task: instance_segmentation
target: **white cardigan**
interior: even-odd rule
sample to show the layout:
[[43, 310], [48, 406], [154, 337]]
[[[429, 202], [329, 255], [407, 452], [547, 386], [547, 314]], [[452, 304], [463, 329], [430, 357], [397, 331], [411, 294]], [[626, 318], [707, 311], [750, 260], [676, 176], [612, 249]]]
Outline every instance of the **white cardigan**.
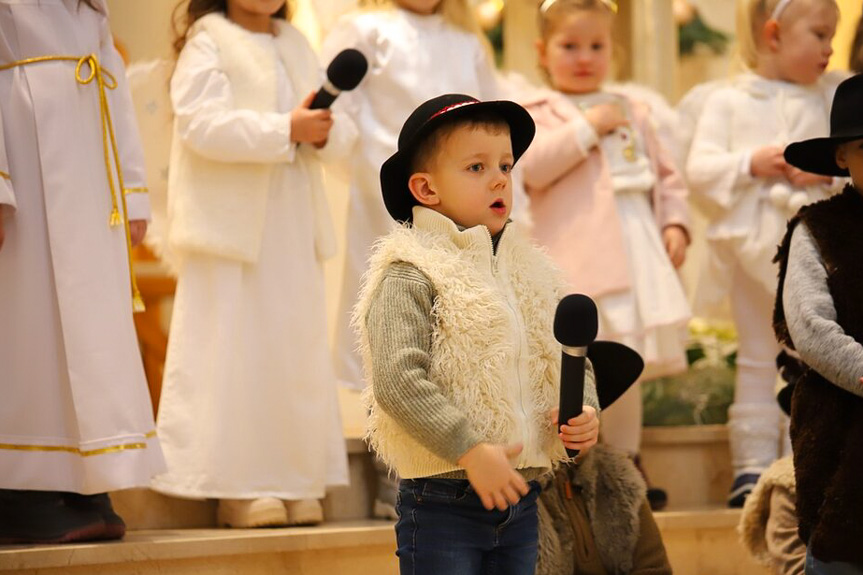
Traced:
[[[180, 136], [175, 124], [168, 184], [168, 242], [172, 250], [201, 252], [254, 264], [259, 253], [267, 205], [267, 196], [275, 163], [270, 159], [245, 158], [241, 161], [210, 157], [196, 150]], [[190, 34], [205, 30], [217, 44], [222, 68], [229, 81], [236, 108], [250, 110], [266, 115], [277, 114], [276, 60], [252, 40], [249, 32], [232, 23], [219, 13], [212, 13], [196, 22]], [[277, 51], [288, 73], [296, 102], [317, 88], [321, 74], [316, 57], [304, 36], [289, 23], [275, 19]], [[320, 260], [335, 254], [334, 232], [323, 188], [318, 152], [309, 146], [287, 143], [286, 148], [305, 166], [313, 191], [316, 249]], [[352, 123], [337, 120], [326, 147], [334, 156], [354, 138]], [[290, 138], [290, 113], [283, 115], [285, 139]]]

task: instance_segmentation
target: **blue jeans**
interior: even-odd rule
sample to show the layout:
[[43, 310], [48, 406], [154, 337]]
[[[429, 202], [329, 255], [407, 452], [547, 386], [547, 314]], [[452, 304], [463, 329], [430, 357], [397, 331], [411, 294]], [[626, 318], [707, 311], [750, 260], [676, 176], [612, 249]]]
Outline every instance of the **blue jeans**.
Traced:
[[806, 575], [863, 575], [863, 567], [849, 563], [841, 562], [834, 562], [826, 563], [819, 560], [812, 555], [808, 547], [807, 549], [804, 571]]
[[538, 550], [538, 527], [537, 502], [539, 487], [536, 481], [529, 482], [530, 492], [515, 505], [504, 511], [486, 510], [467, 480], [425, 478], [400, 481], [397, 508], [399, 518], [396, 528], [400, 574], [408, 575], [534, 575]]

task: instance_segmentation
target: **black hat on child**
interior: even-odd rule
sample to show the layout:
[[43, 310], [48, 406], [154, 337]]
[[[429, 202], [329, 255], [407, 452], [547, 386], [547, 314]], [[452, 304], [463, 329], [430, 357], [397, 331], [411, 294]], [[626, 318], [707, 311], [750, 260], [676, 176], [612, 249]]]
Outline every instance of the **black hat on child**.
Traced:
[[473, 97], [461, 94], [447, 94], [429, 100], [420, 105], [408, 118], [401, 129], [398, 141], [398, 151], [385, 161], [380, 170], [380, 177], [383, 200], [390, 215], [397, 221], [410, 222], [412, 218], [412, 208], [418, 204], [407, 185], [411, 175], [410, 165], [418, 145], [426, 139], [432, 132], [443, 124], [457, 118], [469, 118], [479, 113], [490, 112], [499, 116], [509, 125], [514, 159], [516, 162], [528, 147], [535, 134], [535, 125], [529, 113], [522, 106], [510, 101], [492, 101], [482, 102]]
[[835, 152], [837, 145], [845, 142], [863, 138], [863, 74], [859, 74], [847, 79], [838, 86], [832, 104], [830, 121], [831, 127], [830, 137], [811, 139], [790, 144], [783, 154], [788, 163], [807, 172], [832, 176], [849, 176], [848, 170], [840, 168], [835, 162]]

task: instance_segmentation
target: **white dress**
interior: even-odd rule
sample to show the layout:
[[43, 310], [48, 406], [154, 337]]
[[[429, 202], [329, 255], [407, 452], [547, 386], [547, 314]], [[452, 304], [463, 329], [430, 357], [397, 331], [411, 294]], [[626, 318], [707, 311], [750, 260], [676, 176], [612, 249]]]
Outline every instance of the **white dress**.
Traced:
[[[622, 228], [629, 276], [632, 280], [632, 289], [599, 297], [596, 302], [600, 317], [600, 337], [623, 343], [637, 350], [645, 360], [644, 380], [686, 370], [685, 351], [686, 329], [691, 313], [681, 282], [667, 254], [649, 197], [656, 181], [646, 154], [643, 139], [637, 131], [625, 126], [602, 138], [599, 145], [608, 164], [615, 195], [615, 201]], [[619, 95], [601, 91], [585, 95], [569, 96], [581, 110], [609, 102], [618, 103], [630, 115], [626, 101]]]
[[359, 144], [351, 166], [349, 207], [346, 236], [346, 255], [341, 296], [336, 323], [335, 362], [337, 376], [341, 384], [353, 388], [363, 388], [361, 360], [355, 351], [356, 337], [349, 325], [350, 315], [358, 296], [361, 275], [365, 272], [372, 243], [396, 225], [385, 209], [380, 192], [379, 171], [383, 162], [396, 151], [398, 135], [404, 122], [413, 110], [426, 100], [447, 93], [463, 93], [483, 100], [499, 98], [499, 88], [488, 55], [477, 37], [450, 25], [439, 15], [422, 16], [396, 8], [389, 10], [365, 12], [344, 17], [325, 40], [321, 59], [326, 62], [344, 48], [357, 48], [369, 60], [369, 72], [356, 90], [340, 95], [333, 108], [345, 111], [355, 122], [359, 131]]
[[[157, 438], [133, 322], [127, 245], [124, 226], [108, 226], [112, 205], [104, 156], [98, 86], [76, 82], [76, 61], [47, 61], [0, 70], [0, 170], [9, 176], [0, 176], [0, 217], [4, 217], [6, 240], [0, 252], [0, 425], [0, 488], [73, 491], [92, 493], [147, 485], [151, 476], [165, 468]], [[117, 82], [116, 89], [106, 91], [124, 178], [129, 219], [148, 219], [149, 205], [144, 189], [144, 166], [122, 62], [113, 45], [106, 16], [74, 0], [44, 0], [37, 3], [0, 0], [0, 66], [34, 57], [94, 55]], [[80, 74], [86, 78], [90, 69], [85, 63]]]
[[[158, 422], [169, 470], [152, 482], [155, 490], [180, 497], [253, 498], [269, 496], [290, 500], [324, 497], [326, 486], [347, 485], [347, 461], [327, 336], [323, 271], [316, 255], [311, 187], [305, 168], [293, 145], [277, 144], [272, 135], [285, 126], [264, 125], [278, 117], [231, 109], [231, 87], [220, 67], [217, 46], [205, 30], [192, 36], [181, 54], [172, 82], [172, 97], [180, 138], [212, 157], [232, 158], [230, 130], [245, 141], [263, 146], [257, 153], [277, 164], [272, 180], [259, 258], [255, 265], [201, 253], [179, 253], [180, 269]], [[277, 58], [278, 109], [287, 114], [296, 104], [287, 72], [279, 59], [272, 34], [248, 34]], [[220, 125], [220, 137], [208, 141], [204, 127], [209, 121]], [[272, 137], [256, 137], [266, 132]]]

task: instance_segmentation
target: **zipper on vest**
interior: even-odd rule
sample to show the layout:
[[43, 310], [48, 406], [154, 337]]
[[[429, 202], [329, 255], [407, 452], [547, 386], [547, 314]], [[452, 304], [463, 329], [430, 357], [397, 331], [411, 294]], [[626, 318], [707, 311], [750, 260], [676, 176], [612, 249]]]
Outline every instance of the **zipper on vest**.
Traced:
[[[521, 376], [521, 362], [523, 350], [523, 334], [524, 328], [517, 309], [513, 306], [508, 288], [504, 293], [504, 298], [514, 320], [516, 329], [518, 342], [515, 360], [515, 367], [518, 402], [521, 414], [521, 424], [522, 430], [520, 434], [524, 442], [524, 447], [515, 468], [524, 467], [527, 463], [528, 455], [533, 452], [534, 442], [529, 416], [525, 407], [524, 396], [524, 388]], [[493, 239], [487, 227], [485, 227], [490, 242], [491, 266], [492, 273], [497, 282], [498, 262], [498, 257], [495, 252]], [[500, 248], [508, 226], [504, 226], [498, 239], [498, 248]]]

